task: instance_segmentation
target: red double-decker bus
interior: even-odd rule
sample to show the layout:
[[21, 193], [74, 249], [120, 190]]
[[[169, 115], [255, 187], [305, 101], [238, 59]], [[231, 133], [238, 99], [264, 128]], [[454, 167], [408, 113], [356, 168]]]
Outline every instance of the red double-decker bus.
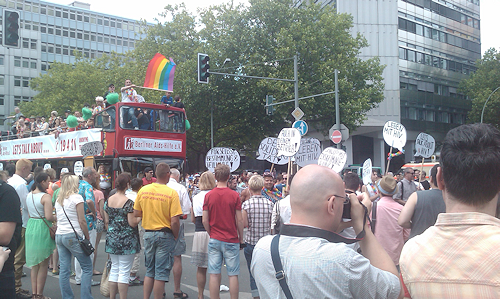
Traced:
[[35, 165], [42, 166], [48, 164], [59, 173], [62, 168], [67, 168], [73, 172], [75, 163], [81, 161], [86, 166], [94, 166], [105, 165], [110, 173], [123, 172], [130, 172], [134, 178], [147, 167], [155, 167], [159, 162], [164, 162], [182, 172], [186, 159], [186, 144], [185, 113], [183, 109], [162, 105], [146, 103], [117, 103], [105, 109], [94, 116], [94, 128], [78, 130], [72, 132], [60, 133], [54, 131], [42, 136], [12, 139], [15, 136], [3, 136], [0, 145], [0, 162], [5, 169], [6, 163], [14, 162], [22, 158], [30, 159]]

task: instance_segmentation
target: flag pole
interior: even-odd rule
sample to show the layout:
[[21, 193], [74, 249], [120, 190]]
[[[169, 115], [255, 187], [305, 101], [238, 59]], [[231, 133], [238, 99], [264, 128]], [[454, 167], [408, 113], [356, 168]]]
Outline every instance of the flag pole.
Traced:
[[147, 87], [139, 86], [135, 86], [136, 88], [140, 88], [152, 90], [161, 91], [165, 91], [174, 92], [172, 91], [171, 91], [163, 89], [159, 89]]

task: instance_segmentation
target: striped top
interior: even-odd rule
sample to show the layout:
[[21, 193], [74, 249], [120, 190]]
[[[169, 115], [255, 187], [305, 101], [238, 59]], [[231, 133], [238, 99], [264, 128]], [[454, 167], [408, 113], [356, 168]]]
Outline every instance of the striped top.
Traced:
[[439, 214], [436, 224], [428, 229], [422, 234], [411, 239], [405, 244], [401, 253], [400, 264], [403, 280], [413, 299], [424, 298], [428, 299], [437, 298], [452, 298], [457, 299], [476, 298], [500, 298], [500, 273], [497, 268], [500, 262], [500, 220], [484, 213], [470, 212], [466, 213], [445, 213]]

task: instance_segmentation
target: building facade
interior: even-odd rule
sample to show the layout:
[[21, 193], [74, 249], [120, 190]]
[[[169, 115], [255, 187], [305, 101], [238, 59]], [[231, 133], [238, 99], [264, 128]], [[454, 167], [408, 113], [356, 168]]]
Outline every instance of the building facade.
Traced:
[[29, 86], [30, 80], [46, 72], [52, 62], [75, 63], [75, 51], [80, 53], [86, 58], [96, 58], [112, 52], [124, 53], [133, 49], [137, 40], [142, 38], [140, 25], [138, 21], [91, 11], [88, 3], [74, 2], [68, 6], [41, 1], [15, 0], [0, 0], [0, 7], [2, 19], [4, 14], [4, 10], [15, 11], [19, 13], [19, 48], [4, 47], [3, 42], [0, 46], [0, 124], [4, 124], [6, 118], [14, 111], [14, 107], [25, 101], [31, 101], [36, 93]]
[[441, 141], [449, 129], [464, 123], [472, 103], [458, 91], [459, 82], [475, 70], [475, 61], [481, 57], [480, 28], [480, 0], [321, 0], [316, 2], [325, 5], [334, 5], [339, 13], [347, 13], [353, 16], [354, 27], [352, 29], [353, 34], [360, 33], [364, 35], [370, 46], [363, 49], [360, 56], [366, 58], [379, 57], [382, 64], [386, 65], [383, 75], [385, 85], [384, 100], [379, 106], [368, 113], [368, 119], [345, 143], [349, 164], [358, 164], [371, 157], [374, 166], [384, 166], [389, 148], [383, 140], [382, 129], [385, 122], [389, 120], [397, 121], [403, 124], [407, 130], [407, 143], [403, 160], [407, 161], [414, 160], [414, 141], [420, 132], [431, 134], [437, 142]]

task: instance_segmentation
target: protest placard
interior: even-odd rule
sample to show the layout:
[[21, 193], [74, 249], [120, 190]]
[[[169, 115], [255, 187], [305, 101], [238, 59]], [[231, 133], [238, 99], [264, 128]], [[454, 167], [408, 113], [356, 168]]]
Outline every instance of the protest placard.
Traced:
[[219, 163], [228, 165], [233, 173], [240, 165], [240, 157], [239, 152], [235, 150], [230, 148], [216, 147], [209, 150], [205, 158], [205, 165], [209, 171], [213, 172], [215, 168]]
[[74, 166], [73, 171], [75, 175], [81, 176], [83, 172], [83, 162], [81, 161], [76, 161], [74, 164]]
[[372, 171], [372, 162], [370, 158], [368, 158], [363, 164], [362, 176], [363, 178], [363, 184], [366, 185], [370, 183], [372, 183], [371, 177]]
[[302, 138], [300, 143], [300, 147], [298, 151], [295, 155], [295, 162], [301, 167], [311, 164], [317, 164], [321, 151], [320, 141], [315, 138]]
[[318, 161], [318, 165], [324, 166], [332, 169], [337, 173], [341, 172], [347, 160], [347, 155], [343, 150], [331, 147], [329, 147], [324, 150], [323, 151], [319, 157]]
[[94, 141], [83, 144], [81, 147], [81, 153], [83, 157], [84, 158], [92, 156], [96, 156], [100, 154], [103, 150], [103, 147], [101, 142], [99, 141]]
[[299, 149], [301, 140], [301, 135], [298, 129], [294, 128], [285, 128], [280, 131], [278, 138], [276, 146], [278, 151], [277, 155], [280, 156], [290, 157], [295, 155]]
[[258, 151], [259, 156], [255, 159], [260, 160], [265, 160], [271, 163], [281, 165], [287, 164], [288, 160], [286, 157], [282, 156], [277, 156], [278, 151], [276, 146], [277, 142], [277, 138], [273, 137], [267, 137], [261, 141]]
[[383, 137], [386, 143], [390, 146], [398, 149], [403, 152], [403, 148], [406, 144], [406, 140], [407, 136], [405, 127], [403, 125], [393, 121], [387, 121], [384, 126], [383, 131]]
[[415, 143], [415, 147], [416, 151], [415, 156], [417, 157], [419, 156], [423, 158], [430, 158], [433, 153], [434, 153], [435, 149], [435, 140], [431, 135], [424, 133], [420, 133], [417, 137]]

